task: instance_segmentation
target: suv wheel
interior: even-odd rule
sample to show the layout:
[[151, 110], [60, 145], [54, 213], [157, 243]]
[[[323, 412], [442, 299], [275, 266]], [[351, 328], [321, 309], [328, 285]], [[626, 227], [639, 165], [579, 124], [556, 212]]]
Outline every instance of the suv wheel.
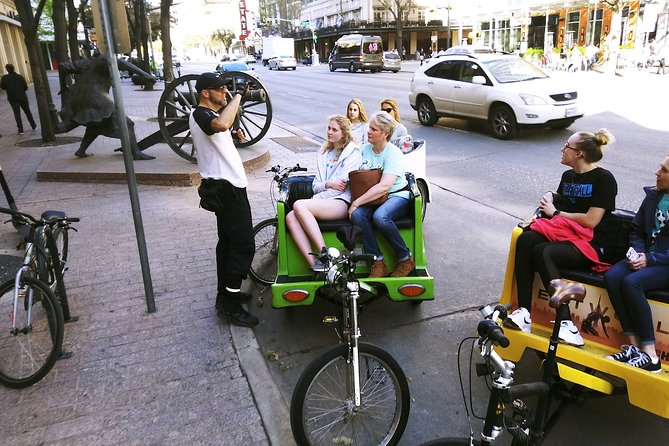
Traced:
[[491, 109], [489, 117], [489, 125], [493, 135], [495, 138], [505, 140], [511, 139], [518, 133], [518, 127], [513, 110], [508, 105], [496, 105]]
[[434, 106], [432, 102], [429, 98], [422, 98], [418, 101], [417, 110], [417, 114], [419, 121], [422, 125], [428, 126], [432, 126], [436, 123], [438, 119], [436, 111]]
[[353, 62], [350, 62], [349, 67], [349, 72], [353, 73], [357, 71]]
[[333, 65], [331, 61], [329, 64], [329, 69], [332, 73], [333, 71], [334, 73], [335, 69]]

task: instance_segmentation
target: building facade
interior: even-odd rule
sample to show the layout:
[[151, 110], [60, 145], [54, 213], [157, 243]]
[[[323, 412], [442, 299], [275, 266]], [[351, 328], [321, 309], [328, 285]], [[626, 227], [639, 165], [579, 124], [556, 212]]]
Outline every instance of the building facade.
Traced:
[[[403, 23], [401, 49], [396, 42], [397, 30], [396, 21], [397, 11], [393, 12], [379, 0], [260, 0], [261, 21], [265, 18], [279, 19], [263, 29], [263, 34], [278, 34], [296, 39], [296, 54], [308, 53], [314, 44], [321, 59], [326, 58], [334, 43], [341, 35], [352, 33], [381, 35], [386, 49], [406, 50], [407, 58], [414, 58], [421, 49], [427, 54], [457, 44], [469, 43], [489, 46], [499, 50], [524, 52], [529, 48], [569, 48], [575, 46], [599, 45], [611, 32], [613, 14], [611, 8], [603, 1], [593, 0], [415, 0], [403, 2], [408, 6], [399, 12]], [[621, 48], [640, 49], [653, 37], [659, 47], [668, 44], [669, 0], [622, 0], [620, 27], [611, 34]], [[385, 3], [395, 4], [392, 0]]]
[[28, 57], [23, 34], [13, 0], [0, 0], [0, 73], [5, 74], [5, 70], [4, 66], [8, 63], [14, 64], [17, 72], [20, 72], [30, 84], [32, 82], [32, 78], [28, 62]]

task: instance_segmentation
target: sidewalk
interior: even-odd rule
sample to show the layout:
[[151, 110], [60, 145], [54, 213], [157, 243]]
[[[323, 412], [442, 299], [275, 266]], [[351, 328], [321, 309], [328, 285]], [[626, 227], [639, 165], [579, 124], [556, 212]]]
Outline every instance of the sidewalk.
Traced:
[[[118, 162], [122, 155], [112, 152], [120, 142], [100, 137], [88, 150], [96, 156], [81, 161], [72, 156], [79, 143], [43, 148], [21, 148], [15, 144], [39, 137], [39, 131], [17, 136], [13, 116], [4, 95], [0, 95], [0, 164], [20, 210], [35, 214], [55, 208], [82, 219], [70, 236], [68, 268], [65, 278], [73, 315], [80, 316], [79, 321], [66, 326], [64, 349], [73, 353], [72, 358], [58, 362], [45, 379], [28, 389], [16, 390], [0, 387], [2, 445], [34, 444], [156, 444], [291, 445], [288, 408], [275, 386], [251, 329], [230, 326], [219, 320], [213, 307], [216, 291], [215, 254], [216, 229], [214, 216], [198, 207], [196, 187], [138, 185], [157, 312], [147, 313], [127, 184], [37, 182], [35, 171], [64, 158], [83, 171], [88, 163]], [[316, 143], [304, 142], [314, 150], [292, 152], [272, 139], [296, 136], [275, 120], [268, 134], [259, 143], [271, 156], [270, 163], [249, 173], [249, 192], [255, 223], [274, 214], [268, 196], [269, 176], [264, 171], [271, 163], [286, 165], [296, 162], [314, 168]], [[145, 92], [125, 81], [122, 86], [127, 113], [135, 122], [138, 140], [157, 129], [157, 123], [146, 120], [155, 116], [161, 91]], [[196, 166], [186, 162], [168, 149], [155, 147], [146, 151], [158, 159], [134, 163], [137, 170], [165, 164], [196, 171]], [[11, 225], [1, 225], [0, 248], [15, 249], [19, 237]], [[35, 116], [34, 89], [30, 87], [31, 108]], [[83, 135], [83, 127], [72, 131], [68, 136]], [[14, 269], [3, 261], [9, 275]], [[55, 73], [50, 73], [50, 83], [55, 84]]]

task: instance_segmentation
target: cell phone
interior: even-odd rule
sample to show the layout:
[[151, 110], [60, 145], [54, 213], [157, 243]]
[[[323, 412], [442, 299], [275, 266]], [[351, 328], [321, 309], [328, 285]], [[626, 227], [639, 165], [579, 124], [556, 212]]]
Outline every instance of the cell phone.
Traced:
[[639, 257], [639, 255], [633, 247], [630, 247], [627, 252], [626, 255], [627, 259], [630, 261], [636, 261]]

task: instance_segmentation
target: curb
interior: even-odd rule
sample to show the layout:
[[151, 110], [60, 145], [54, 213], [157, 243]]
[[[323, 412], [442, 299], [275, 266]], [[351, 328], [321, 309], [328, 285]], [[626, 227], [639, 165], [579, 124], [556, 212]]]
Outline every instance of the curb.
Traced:
[[230, 325], [230, 329], [234, 346], [242, 369], [247, 379], [266, 431], [270, 444], [280, 446], [288, 446], [295, 445], [290, 426], [290, 417], [289, 408], [282, 396], [269, 370], [267, 363], [260, 350], [253, 329]]

